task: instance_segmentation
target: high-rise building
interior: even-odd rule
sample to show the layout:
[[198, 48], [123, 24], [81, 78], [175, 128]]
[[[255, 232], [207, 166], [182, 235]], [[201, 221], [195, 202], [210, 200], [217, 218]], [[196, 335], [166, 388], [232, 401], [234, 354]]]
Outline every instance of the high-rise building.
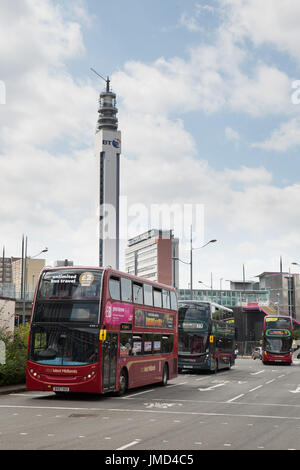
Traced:
[[118, 112], [116, 105], [116, 94], [110, 90], [110, 82], [107, 78], [106, 85], [106, 90], [100, 94], [99, 108], [98, 112], [99, 114], [96, 132], [95, 143], [95, 151], [97, 162], [98, 196], [99, 218], [99, 266], [111, 266], [116, 269], [119, 269], [119, 204], [120, 182], [120, 164], [121, 142], [121, 133], [118, 129], [118, 121], [116, 116]]
[[128, 246], [125, 251], [125, 266], [128, 273], [161, 283], [178, 287], [179, 283], [179, 267], [178, 262], [179, 240], [174, 237], [172, 230], [165, 231], [153, 229], [133, 238], [128, 241]]
[[18, 258], [13, 258], [1, 257], [0, 260], [0, 283], [5, 284], [13, 283], [12, 282], [12, 262]]

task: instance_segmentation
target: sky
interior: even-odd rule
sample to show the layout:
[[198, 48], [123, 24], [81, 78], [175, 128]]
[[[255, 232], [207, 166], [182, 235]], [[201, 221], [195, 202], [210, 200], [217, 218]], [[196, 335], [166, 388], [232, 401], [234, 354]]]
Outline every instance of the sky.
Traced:
[[[244, 266], [247, 279], [254, 280], [263, 271], [278, 271], [282, 257], [284, 271], [300, 272], [291, 262], [300, 262], [300, 29], [300, 4], [298, 0], [128, 0], [13, 0], [1, 0], [0, 19], [0, 247], [5, 246], [6, 256], [21, 256], [22, 235], [28, 236], [28, 256], [34, 256], [48, 246], [46, 263], [67, 258], [79, 265], [98, 265], [98, 241], [96, 161], [94, 153], [94, 141], [99, 96], [106, 84], [89, 70], [94, 67], [103, 77], [109, 76], [117, 99], [119, 127], [122, 133], [121, 177], [122, 217], [121, 266], [124, 270], [124, 250], [127, 239], [151, 228], [173, 229], [180, 240], [180, 260], [189, 262], [190, 225], [193, 231], [193, 251], [194, 287], [213, 282], [214, 288], [229, 288], [228, 279], [242, 279]], [[189, 266], [180, 262], [180, 285], [187, 288], [189, 281]], [[201, 248], [210, 239], [217, 239], [217, 243]]]

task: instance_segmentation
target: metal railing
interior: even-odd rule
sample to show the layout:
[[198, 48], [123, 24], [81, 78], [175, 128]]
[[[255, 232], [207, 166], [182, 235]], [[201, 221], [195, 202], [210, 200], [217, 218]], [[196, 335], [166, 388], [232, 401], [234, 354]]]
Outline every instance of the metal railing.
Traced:
[[26, 291], [23, 296], [20, 290], [16, 290], [15, 286], [11, 284], [3, 284], [5, 285], [0, 284], [0, 297], [3, 297], [13, 299], [19, 302], [22, 301], [32, 301], [34, 296], [34, 291]]
[[238, 356], [251, 356], [251, 354], [255, 347], [257, 347], [261, 346], [260, 341], [244, 341], [242, 342], [237, 342], [236, 345], [237, 343]]

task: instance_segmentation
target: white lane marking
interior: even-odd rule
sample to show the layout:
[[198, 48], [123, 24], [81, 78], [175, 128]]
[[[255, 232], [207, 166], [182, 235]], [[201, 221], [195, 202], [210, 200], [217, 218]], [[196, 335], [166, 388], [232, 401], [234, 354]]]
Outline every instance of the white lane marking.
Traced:
[[170, 388], [182, 385], [186, 384], [188, 382], [183, 382], [181, 383], [180, 383], [172, 385], [168, 385], [167, 388]]
[[221, 387], [225, 385], [225, 383], [221, 383], [214, 385], [207, 388], [198, 388], [198, 390], [202, 392], [206, 391], [210, 391], [216, 388]]
[[230, 403], [244, 396], [246, 394], [241, 394], [227, 401], [226, 403]]
[[[60, 410], [93, 411], [103, 412], [130, 413], [145, 413], [162, 414], [175, 415], [198, 416], [215, 417], [219, 416], [224, 417], [234, 417], [253, 418], [283, 420], [300, 421], [300, 417], [292, 416], [277, 416], [263, 415], [247, 414], [225, 413], [213, 413], [190, 411], [180, 411], [158, 410], [132, 409], [110, 408], [111, 409], [103, 408], [91, 408], [59, 407]], [[53, 407], [31, 406], [0, 405], [0, 409], [8, 408], [29, 409], [46, 409], [53, 410]], [[280, 406], [275, 404], [263, 404], [261, 405]], [[288, 405], [281, 405], [284, 406], [290, 406]], [[239, 397], [235, 397], [236, 400]], [[222, 403], [228, 403], [227, 401]]]
[[132, 394], [128, 396], [122, 397], [122, 399], [129, 399], [129, 398], [137, 396], [142, 394], [149, 393], [155, 390], [156, 389], [151, 389], [149, 390], [148, 390]]
[[251, 375], [256, 375], [266, 372], [263, 370], [253, 373], [249, 374]]
[[294, 394], [299, 393], [300, 393], [300, 385], [297, 385], [299, 386], [295, 389], [297, 390], [289, 390], [291, 394], [292, 393], [296, 393]]
[[133, 441], [118, 448], [115, 450], [124, 450], [128, 448], [138, 444], [141, 440], [139, 439], [137, 439]]
[[275, 379], [272, 379], [268, 381], [267, 380], [266, 384], [269, 384], [275, 381]]
[[248, 391], [251, 392], [255, 391], [261, 388], [262, 387], [264, 386], [262, 385], [260, 385]]

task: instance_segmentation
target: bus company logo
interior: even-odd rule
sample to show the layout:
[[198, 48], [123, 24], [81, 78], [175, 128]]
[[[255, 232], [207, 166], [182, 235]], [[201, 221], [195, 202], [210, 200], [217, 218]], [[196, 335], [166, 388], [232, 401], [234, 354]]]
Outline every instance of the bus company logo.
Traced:
[[79, 283], [80, 281], [81, 286], [88, 287], [92, 284], [94, 280], [94, 276], [93, 274], [89, 272], [84, 272], [86, 273], [82, 273], [79, 278]]

